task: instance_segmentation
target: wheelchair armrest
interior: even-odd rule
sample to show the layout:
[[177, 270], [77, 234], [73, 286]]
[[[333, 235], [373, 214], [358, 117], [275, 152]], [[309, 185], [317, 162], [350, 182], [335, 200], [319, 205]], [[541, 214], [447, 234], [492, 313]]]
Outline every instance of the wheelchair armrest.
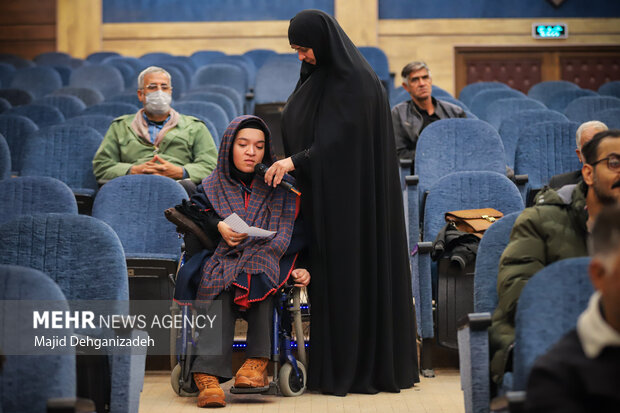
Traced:
[[520, 175], [515, 174], [514, 179], [515, 183], [519, 186], [520, 185], [525, 185], [529, 180], [529, 176], [526, 174], [518, 174]]
[[253, 97], [255, 96], [253, 92], [249, 91], [250, 92], [247, 92], [245, 96], [246, 100], [250, 101], [255, 98]]
[[463, 317], [458, 320], [457, 329], [460, 329], [468, 327], [473, 331], [477, 331], [486, 330], [491, 324], [491, 313], [487, 312], [481, 313], [470, 313]]
[[405, 158], [403, 159], [399, 159], [399, 164], [401, 168], [409, 168], [410, 170], [412, 163], [412, 159]]
[[428, 253], [432, 252], [432, 247], [433, 243], [431, 242], [418, 242], [418, 253], [422, 254], [424, 253]]
[[192, 233], [197, 237], [206, 250], [215, 250], [216, 246], [215, 242], [207, 236], [205, 232], [189, 218], [172, 207], [165, 210], [164, 212], [166, 219], [176, 225], [179, 232], [182, 233]]

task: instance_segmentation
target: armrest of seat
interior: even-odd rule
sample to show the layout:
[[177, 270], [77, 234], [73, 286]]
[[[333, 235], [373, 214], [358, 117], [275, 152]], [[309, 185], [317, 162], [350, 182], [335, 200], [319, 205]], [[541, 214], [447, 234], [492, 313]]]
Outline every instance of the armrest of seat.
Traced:
[[525, 185], [529, 180], [529, 176], [526, 174], [515, 174], [514, 177], [514, 181], [517, 186]]
[[508, 399], [509, 409], [510, 413], [521, 413], [525, 412], [525, 408], [526, 392], [524, 391], [510, 391], [506, 393], [506, 398]]
[[489, 347], [487, 330], [491, 323], [491, 313], [471, 313], [459, 320], [457, 336], [458, 344], [461, 385], [463, 392], [466, 412], [477, 412], [488, 411], [490, 399]]
[[189, 218], [173, 207], [165, 210], [164, 212], [166, 219], [177, 226], [177, 230], [181, 233], [192, 233], [197, 237], [205, 249], [211, 250], [215, 250], [216, 246], [215, 242], [207, 236], [207, 234], [196, 224]]
[[250, 91], [246, 93], [245, 98], [248, 101], [253, 100], [255, 95], [254, 94], [254, 93]]
[[[110, 412], [131, 413], [138, 413], [139, 408], [140, 394], [142, 390], [144, 381], [146, 354], [147, 350], [146, 347], [131, 347], [131, 354], [110, 354], [110, 369], [112, 377], [111, 383], [110, 408]], [[148, 333], [140, 330], [133, 330], [128, 337], [133, 340], [136, 339], [143, 341], [148, 339]]]
[[399, 164], [401, 168], [409, 168], [410, 170], [412, 163], [412, 159], [409, 159], [405, 158], [403, 159], [399, 159]]

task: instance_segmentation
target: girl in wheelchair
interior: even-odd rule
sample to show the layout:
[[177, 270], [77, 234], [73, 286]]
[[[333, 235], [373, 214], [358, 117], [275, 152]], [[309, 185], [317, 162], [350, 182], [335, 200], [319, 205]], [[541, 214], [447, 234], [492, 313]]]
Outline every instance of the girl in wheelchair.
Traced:
[[[196, 301], [210, 303], [220, 301], [222, 308], [222, 337], [206, 333], [199, 336], [195, 357], [191, 366], [194, 381], [200, 392], [197, 403], [199, 407], [222, 407], [227, 403], [219, 383], [232, 378], [232, 348], [236, 315], [243, 313], [248, 322], [246, 360], [235, 376], [234, 388], [264, 388], [269, 385], [267, 374], [273, 331], [272, 315], [273, 307], [272, 295], [291, 278], [295, 286], [303, 287], [309, 284], [310, 274], [303, 268], [294, 269], [298, 253], [303, 245], [300, 235], [302, 225], [296, 223], [299, 210], [299, 197], [287, 190], [266, 185], [262, 177], [254, 174], [255, 166], [260, 163], [271, 164], [275, 159], [267, 126], [260, 118], [252, 116], [239, 116], [231, 122], [222, 138], [216, 170], [203, 181], [190, 201], [176, 207], [178, 211], [191, 218], [213, 242], [211, 250], [194, 254], [180, 271], [177, 280], [177, 290], [185, 280], [195, 280]], [[223, 219], [235, 213], [249, 225], [276, 232], [268, 237], [250, 237], [246, 234], [235, 232]], [[198, 270], [199, 274], [182, 274]]]

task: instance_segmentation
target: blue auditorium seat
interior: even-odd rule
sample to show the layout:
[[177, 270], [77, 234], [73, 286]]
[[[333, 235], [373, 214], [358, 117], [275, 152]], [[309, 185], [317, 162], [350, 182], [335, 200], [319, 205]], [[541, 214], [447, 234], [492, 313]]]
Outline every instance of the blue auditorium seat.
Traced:
[[556, 81], [544, 81], [536, 84], [531, 87], [528, 92], [528, 97], [535, 99], [541, 102], [546, 105], [551, 101], [551, 97], [556, 93], [561, 91], [570, 90], [576, 90], [580, 88], [575, 83], [562, 80], [558, 80]]
[[198, 88], [194, 88], [189, 92], [204, 92], [202, 91], [211, 92], [215, 92], [223, 94], [229, 97], [234, 103], [238, 113], [243, 113], [244, 101], [245, 98], [236, 90], [233, 88], [228, 86], [216, 84], [209, 85], [205, 85]]
[[59, 73], [51, 67], [43, 66], [39, 66], [37, 67], [27, 68], [16, 71], [10, 84], [10, 88], [26, 90], [32, 94], [34, 98], [42, 97], [62, 87], [63, 85], [61, 77]]
[[39, 129], [35, 123], [27, 117], [15, 115], [8, 115], [5, 113], [0, 114], [0, 132], [4, 137], [9, 147], [12, 165], [11, 170], [13, 173], [17, 173], [21, 170], [22, 164], [23, 150], [25, 143], [32, 138]]
[[106, 134], [109, 127], [114, 118], [113, 116], [102, 115], [96, 114], [90, 115], [82, 115], [66, 120], [65, 125], [78, 125], [87, 126], [92, 128], [98, 131], [102, 137]]
[[394, 89], [390, 95], [389, 100], [390, 98], [390, 106], [393, 107], [399, 103], [412, 99], [408, 91], [406, 90], [401, 86], [397, 87], [399, 88]]
[[490, 399], [489, 358], [489, 349], [487, 329], [491, 322], [491, 314], [497, 306], [497, 277], [500, 258], [502, 253], [509, 241], [512, 228], [516, 219], [520, 215], [521, 211], [508, 214], [496, 222], [487, 229], [479, 244], [476, 260], [474, 278], [474, 312], [468, 315], [468, 323], [460, 325], [458, 330], [459, 368], [466, 412], [488, 412]]
[[581, 257], [562, 260], [554, 263], [542, 269], [529, 280], [521, 292], [515, 318], [515, 339], [513, 365], [513, 391], [520, 391], [525, 390], [530, 370], [536, 358], [543, 354], [565, 334], [576, 326], [578, 317], [586, 308], [589, 300], [594, 291], [588, 275], [589, 257]]
[[393, 88], [393, 79], [390, 73], [388, 59], [385, 53], [379, 47], [367, 46], [365, 47], [358, 47], [359, 51], [371, 66], [386, 89], [388, 96], [389, 97]]
[[93, 197], [98, 187], [92, 169], [92, 160], [102, 140], [101, 135], [95, 130], [87, 126], [64, 125], [56, 125], [39, 131], [25, 142], [23, 150], [23, 162], [21, 176], [49, 176], [60, 180], [67, 184], [77, 196]]
[[7, 63], [0, 62], [0, 89], [4, 88], [8, 88], [10, 84], [14, 74], [16, 70], [11, 64]]
[[[441, 95], [437, 97], [436, 98], [436, 99], [456, 105], [463, 109], [465, 111], [469, 111], [469, 109], [463, 102], [448, 95]], [[434, 86], [433, 89], [434, 91]]]
[[[185, 75], [178, 68], [171, 64], [167, 63], [163, 63], [158, 65], [169, 73], [171, 78], [171, 82], [173, 87], [172, 92], [173, 99], [177, 100], [184, 94], [187, 92], [188, 87]], [[133, 82], [136, 82], [137, 77], [136, 75]]]
[[503, 143], [506, 156], [506, 162], [509, 167], [514, 168], [514, 161], [518, 140], [523, 130], [528, 126], [537, 123], [548, 121], [568, 122], [567, 118], [559, 112], [548, 110], [529, 109], [518, 112], [503, 120], [499, 128], [499, 133]]
[[210, 84], [215, 84], [228, 86], [233, 88], [243, 97], [244, 101], [243, 111], [247, 111], [249, 105], [248, 100], [248, 93], [249, 89], [246, 72], [238, 66], [228, 63], [212, 63], [198, 69], [194, 75], [192, 81], [192, 89], [198, 88]]
[[523, 110], [531, 110], [535, 109], [546, 110], [545, 104], [533, 99], [525, 99], [518, 97], [520, 98], [504, 98], [496, 100], [487, 110], [487, 122], [489, 123], [498, 130], [503, 120]]
[[193, 53], [190, 57], [194, 63], [197, 69], [198, 69], [206, 65], [214, 62], [218, 57], [225, 56], [226, 54], [222, 52], [218, 51], [210, 50], [204, 50], [198, 51]]
[[13, 108], [12, 107], [11, 103], [7, 100], [3, 98], [0, 97], [0, 113], [1, 113], [11, 108]]
[[5, 99], [10, 102], [13, 107], [27, 104], [31, 103], [34, 99], [33, 94], [27, 91], [20, 89], [15, 89], [5, 88], [0, 90], [0, 97]]
[[557, 111], [563, 113], [569, 103], [578, 98], [588, 96], [599, 96], [596, 92], [586, 89], [571, 89], [557, 92], [550, 96], [548, 101], [546, 104], [549, 109]]
[[439, 86], [433, 85], [432, 88], [432, 96], [439, 99], [448, 98], [456, 100], [451, 94]]
[[69, 95], [50, 95], [38, 99], [33, 102], [35, 104], [40, 104], [49, 105], [55, 107], [61, 111], [65, 119], [77, 116], [83, 112], [86, 108], [86, 106], [82, 100], [75, 96]]
[[484, 90], [497, 89], [510, 89], [509, 85], [499, 82], [494, 81], [490, 82], [482, 82], [472, 83], [467, 85], [461, 90], [459, 95], [459, 99], [469, 107], [471, 107], [472, 100], [477, 93]]
[[176, 102], [172, 107], [180, 113], [211, 121], [217, 130], [217, 135], [212, 135], [216, 145], [218, 147], [224, 132], [231, 120], [223, 109], [218, 105], [210, 102], [190, 101], [185, 101], [181, 102]]
[[[2, 183], [2, 181], [7, 179], [11, 177], [11, 156], [9, 147], [4, 136], [0, 133], [0, 186]], [[0, 202], [2, 202], [2, 199], [0, 199]]]
[[4, 114], [9, 115], [15, 115], [27, 117], [33, 121], [40, 128], [59, 124], [65, 122], [65, 117], [59, 109], [53, 106], [46, 104], [38, 104], [33, 103], [25, 105], [19, 106], [7, 110]]
[[107, 65], [114, 66], [121, 74], [123, 78], [124, 82], [124, 89], [126, 90], [131, 89], [136, 90], [136, 82], [139, 72], [128, 62], [123, 58], [118, 57], [114, 57], [109, 59], [106, 59], [104, 64]]
[[514, 169], [516, 175], [528, 175], [528, 180], [522, 192], [526, 205], [530, 204], [534, 194], [549, 182], [550, 178], [555, 175], [581, 169], [581, 164], [575, 153], [575, 137], [579, 124], [572, 122], [561, 122], [554, 121], [535, 123], [525, 127], [519, 137], [516, 150]]
[[118, 61], [127, 64], [132, 67], [136, 75], [134, 82], [131, 86], [135, 89], [136, 85], [135, 81], [137, 80], [137, 76], [141, 71], [147, 67], [145, 64], [138, 59], [134, 57], [130, 57], [117, 55], [112, 55], [114, 56], [109, 56], [102, 60], [101, 64], [110, 64], [114, 65]]
[[293, 91], [298, 80], [301, 64], [300, 60], [294, 60], [275, 56], [268, 59], [257, 73], [255, 91], [255, 101], [256, 105], [269, 104], [277, 103], [282, 104], [286, 102]]
[[479, 118], [486, 121], [488, 118], [488, 109], [494, 106], [496, 101], [503, 98], [526, 98], [526, 96], [520, 91], [513, 89], [493, 89], [489, 90], [483, 90], [477, 93], [473, 98], [470, 105], [468, 105], [472, 112]]
[[70, 63], [71, 57], [69, 54], [62, 52], [55, 52], [47, 52], [41, 53], [33, 58], [33, 62], [40, 66], [49, 66], [66, 65]]
[[168, 53], [164, 52], [149, 52], [139, 57], [139, 60], [145, 64], [147, 66], [158, 65], [158, 61], [159, 62], [165, 59], [172, 57], [172, 55]]
[[105, 102], [119, 102], [131, 104], [139, 108], [143, 107], [143, 104], [138, 98], [136, 90], [128, 90], [120, 94], [114, 96], [106, 100]]
[[598, 91], [600, 95], [611, 96], [615, 97], [620, 98], [620, 81], [616, 80], [617, 81], [612, 81], [604, 83], [604, 84], [599, 87]]
[[[43, 272], [56, 282], [72, 306], [77, 305], [73, 300], [107, 300], [106, 307], [115, 314], [126, 314], [128, 310], [128, 291], [127, 270], [122, 246], [118, 237], [108, 225], [97, 219], [88, 216], [68, 214], [36, 214], [28, 216], [24, 216], [0, 226], [0, 263], [25, 265]], [[140, 348], [132, 348], [130, 354], [119, 354], [118, 350], [107, 353], [110, 365], [111, 382], [110, 401], [110, 412], [127, 413], [138, 413], [140, 392], [143, 384], [145, 360], [145, 350]], [[144, 338], [146, 334], [134, 330], [98, 331], [86, 330], [89, 335], [108, 337], [112, 334], [128, 338]]]
[[184, 95], [178, 102], [188, 101], [192, 101], [209, 102], [214, 103], [218, 105], [224, 109], [229, 119], [233, 119], [241, 114], [237, 112], [235, 104], [229, 97], [221, 93], [217, 92], [191, 92]]
[[106, 98], [113, 96], [122, 92], [125, 87], [124, 79], [120, 71], [112, 65], [100, 64], [85, 66], [73, 70], [70, 81], [70, 86], [97, 89]]
[[[25, 307], [34, 308], [25, 303], [31, 302], [52, 301], [48, 304], [36, 308], [60, 311], [69, 311], [69, 305], [64, 294], [59, 287], [49, 276], [35, 269], [14, 265], [0, 265], [0, 308], [0, 325], [2, 329], [0, 336], [0, 347], [6, 358], [0, 371], [0, 412], [38, 413], [46, 411], [48, 399], [69, 398], [76, 398], [76, 372], [75, 351], [73, 346], [63, 350], [63, 354], [24, 354], [27, 344], [15, 339], [42, 335], [41, 331], [34, 329], [32, 322], [16, 323], [19, 319], [15, 314], [22, 311], [11, 302], [23, 302]], [[62, 328], [53, 333], [64, 336], [71, 334], [71, 330]], [[21, 265], [27, 265], [27, 263], [15, 263]]]
[[250, 58], [254, 63], [258, 71], [263, 65], [270, 57], [279, 55], [275, 51], [268, 49], [253, 49], [244, 53], [244, 55]]
[[600, 112], [597, 116], [597, 120], [598, 120], [604, 123], [611, 129], [620, 129], [620, 108], [614, 108], [610, 109], [606, 109]]
[[24, 176], [0, 181], [0, 191], [3, 195], [0, 199], [0, 224], [10, 221], [22, 215], [31, 215], [35, 213], [57, 213], [78, 214], [78, 209], [77, 204], [72, 191], [65, 183], [54, 178], [42, 176]]
[[620, 98], [609, 96], [587, 96], [585, 97], [578, 98], [569, 103], [564, 112], [565, 115], [572, 121], [583, 123], [588, 121], [597, 119], [598, 114], [604, 110], [614, 108], [620, 108]]
[[119, 53], [115, 52], [109, 52], [103, 51], [101, 52], [96, 52], [92, 53], [87, 56], [86, 60], [91, 63], [96, 64], [102, 63], [104, 60], [110, 57], [116, 57], [121, 56]]
[[11, 54], [4, 54], [4, 53], [0, 55], [0, 62], [10, 63], [15, 69], [20, 69], [34, 67], [35, 63], [29, 60], [23, 58], [19, 56]]
[[[179, 72], [183, 81], [184, 86], [183, 87], [184, 93], [190, 88], [192, 77], [196, 70], [192, 61], [188, 57], [180, 56], [176, 56], [163, 62], [159, 65], [165, 68], [172, 68]], [[175, 81], [176, 81], [177, 75], [171, 74], [173, 77], [173, 85], [176, 89], [177, 85]], [[188, 61], [179, 60], [182, 58], [186, 58]]]
[[111, 101], [107, 101], [102, 103], [91, 106], [85, 109], [82, 113], [84, 115], [93, 115], [97, 114], [100, 115], [111, 116], [115, 118], [123, 115], [136, 113], [140, 108], [130, 103], [117, 102]]
[[68, 86], [70, 79], [71, 74], [73, 70], [71, 67], [67, 66], [50, 66], [56, 71], [57, 71], [61, 78], [62, 82], [62, 86]]
[[69, 95], [77, 97], [84, 102], [87, 107], [103, 102], [105, 98], [98, 90], [87, 87], [70, 87], [64, 87], [53, 92], [51, 95]]
[[227, 55], [225, 56], [221, 56], [215, 59], [214, 63], [227, 63], [235, 65], [243, 69], [246, 73], [247, 81], [247, 87], [249, 92], [254, 89], [257, 69], [253, 61], [249, 57], [242, 55]]

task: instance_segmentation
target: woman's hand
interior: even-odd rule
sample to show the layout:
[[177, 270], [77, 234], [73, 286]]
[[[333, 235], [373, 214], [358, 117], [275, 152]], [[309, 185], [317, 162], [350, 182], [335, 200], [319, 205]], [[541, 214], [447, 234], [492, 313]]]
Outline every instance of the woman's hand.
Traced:
[[310, 276], [309, 272], [305, 269], [301, 268], [298, 268], [292, 271], [291, 275], [295, 283], [294, 286], [299, 287], [304, 287], [308, 285], [310, 281]]
[[217, 226], [218, 230], [222, 236], [224, 240], [230, 247], [234, 247], [238, 245], [245, 240], [248, 236], [248, 234], [241, 234], [236, 232], [232, 230], [230, 226], [223, 221], [220, 221]]
[[290, 157], [280, 160], [272, 164], [266, 172], [265, 175], [265, 183], [270, 186], [277, 187], [282, 180], [284, 174], [289, 172], [295, 170], [294, 165]]

